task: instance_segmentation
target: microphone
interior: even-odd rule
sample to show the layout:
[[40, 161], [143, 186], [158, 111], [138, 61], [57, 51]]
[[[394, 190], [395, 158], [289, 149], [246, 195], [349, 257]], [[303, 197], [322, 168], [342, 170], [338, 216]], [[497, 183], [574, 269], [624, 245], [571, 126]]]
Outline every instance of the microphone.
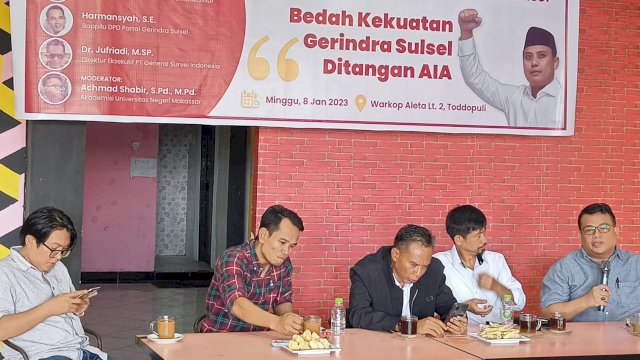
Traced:
[[[609, 275], [611, 268], [611, 266], [610, 261], [606, 260], [601, 263], [600, 268], [601, 271], [600, 284], [604, 285], [608, 285]], [[598, 311], [604, 311], [604, 306], [600, 305], [599, 307], [598, 305]]]

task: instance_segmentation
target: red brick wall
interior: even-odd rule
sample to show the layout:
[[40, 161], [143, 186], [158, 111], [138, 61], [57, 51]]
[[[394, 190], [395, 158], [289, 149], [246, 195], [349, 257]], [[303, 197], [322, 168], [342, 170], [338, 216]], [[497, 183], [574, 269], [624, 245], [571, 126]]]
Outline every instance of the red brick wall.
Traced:
[[575, 137], [535, 137], [496, 135], [465, 135], [425, 133], [260, 128], [257, 152], [256, 197], [257, 215], [274, 202], [296, 209], [302, 217], [306, 228], [292, 257], [295, 270], [295, 306], [305, 313], [327, 314], [335, 296], [348, 297], [350, 266], [382, 245], [391, 244], [398, 228], [407, 223], [422, 224], [436, 234], [438, 252], [450, 247], [451, 243], [443, 227], [447, 210], [457, 204], [470, 203], [482, 209], [489, 218], [488, 235], [491, 249], [504, 254], [515, 275], [523, 284], [528, 298], [526, 311], [539, 312], [540, 283], [549, 266], [560, 257], [580, 246], [576, 222], [580, 209], [591, 202], [603, 201], [612, 205], [621, 229], [619, 242], [625, 250], [640, 251], [640, 109], [640, 53], [638, 23], [640, 4], [637, 0], [603, 1], [582, 0], [580, 14], [579, 68]]

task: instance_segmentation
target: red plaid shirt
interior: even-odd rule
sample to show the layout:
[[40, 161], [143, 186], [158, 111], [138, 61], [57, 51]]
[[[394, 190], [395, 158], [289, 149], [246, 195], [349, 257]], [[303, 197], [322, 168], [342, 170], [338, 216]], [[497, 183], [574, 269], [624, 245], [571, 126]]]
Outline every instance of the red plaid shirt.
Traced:
[[207, 315], [203, 323], [203, 332], [227, 332], [269, 330], [262, 327], [250, 324], [238, 318], [230, 312], [236, 299], [243, 296], [264, 310], [272, 313], [279, 304], [292, 302], [292, 285], [291, 281], [292, 265], [289, 257], [281, 266], [271, 266], [264, 277], [260, 277], [262, 269], [255, 250], [255, 239], [247, 243], [227, 249], [217, 260], [205, 304]]

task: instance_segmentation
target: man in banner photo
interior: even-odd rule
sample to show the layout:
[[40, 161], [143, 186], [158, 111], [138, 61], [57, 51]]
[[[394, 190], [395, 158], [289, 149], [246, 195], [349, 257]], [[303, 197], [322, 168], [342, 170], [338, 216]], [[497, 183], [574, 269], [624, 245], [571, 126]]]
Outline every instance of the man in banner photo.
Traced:
[[70, 53], [67, 53], [66, 49], [65, 44], [62, 40], [55, 38], [49, 40], [43, 45], [44, 49], [41, 53], [41, 61], [43, 65], [49, 69], [54, 70], [59, 70], [67, 66], [69, 62], [70, 58]]
[[47, 73], [43, 78], [40, 85], [39, 92], [42, 99], [46, 102], [50, 104], [59, 104], [63, 102], [67, 99], [69, 95], [68, 80], [63, 74], [57, 73]]
[[60, 5], [52, 5], [46, 9], [45, 17], [46, 17], [45, 23], [42, 24], [43, 30], [47, 33], [53, 36], [60, 36], [65, 34], [69, 29], [65, 29], [67, 21], [64, 8]]
[[460, 11], [458, 19], [460, 28], [459, 48], [458, 52], [462, 74], [465, 82], [477, 96], [492, 106], [502, 111], [505, 115], [510, 126], [553, 128], [562, 128], [562, 118], [558, 106], [562, 106], [562, 88], [560, 83], [555, 77], [555, 72], [559, 64], [554, 36], [546, 30], [536, 27], [531, 27], [526, 35], [522, 53], [524, 74], [530, 85], [514, 85], [502, 84], [483, 70], [475, 46], [473, 35], [473, 30], [481, 25], [482, 19], [474, 8]]

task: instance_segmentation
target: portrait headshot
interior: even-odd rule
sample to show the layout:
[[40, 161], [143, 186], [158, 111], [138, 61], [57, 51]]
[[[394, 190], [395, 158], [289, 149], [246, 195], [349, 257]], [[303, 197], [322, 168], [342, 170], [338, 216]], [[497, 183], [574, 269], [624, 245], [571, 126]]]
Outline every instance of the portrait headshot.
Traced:
[[65, 40], [56, 38], [52, 38], [47, 40], [41, 45], [39, 53], [41, 63], [47, 68], [51, 70], [60, 70], [66, 67], [69, 63], [72, 57], [72, 53], [70, 45]]
[[52, 36], [63, 36], [70, 30], [73, 24], [73, 18], [71, 12], [65, 5], [53, 4], [44, 8], [40, 15], [40, 21], [42, 29], [48, 34]]
[[485, 70], [476, 47], [474, 32], [483, 24], [482, 18], [476, 9], [465, 9], [459, 12], [458, 20], [460, 31], [458, 55], [460, 62], [461, 73], [466, 84], [477, 96], [490, 105], [504, 113], [509, 126], [515, 126], [545, 128], [561, 128], [563, 121], [562, 113], [563, 99], [563, 90], [562, 85], [556, 75], [560, 65], [560, 60], [554, 35], [548, 30], [535, 26], [530, 26], [525, 34], [521, 35], [524, 41], [520, 40], [521, 47], [511, 50], [521, 56], [522, 70], [527, 84], [512, 84], [504, 83], [497, 79], [496, 74], [490, 74]]
[[39, 96], [46, 102], [53, 105], [62, 103], [67, 100], [71, 92], [71, 86], [68, 78], [64, 74], [57, 72], [52, 72], [44, 75], [39, 82]]

